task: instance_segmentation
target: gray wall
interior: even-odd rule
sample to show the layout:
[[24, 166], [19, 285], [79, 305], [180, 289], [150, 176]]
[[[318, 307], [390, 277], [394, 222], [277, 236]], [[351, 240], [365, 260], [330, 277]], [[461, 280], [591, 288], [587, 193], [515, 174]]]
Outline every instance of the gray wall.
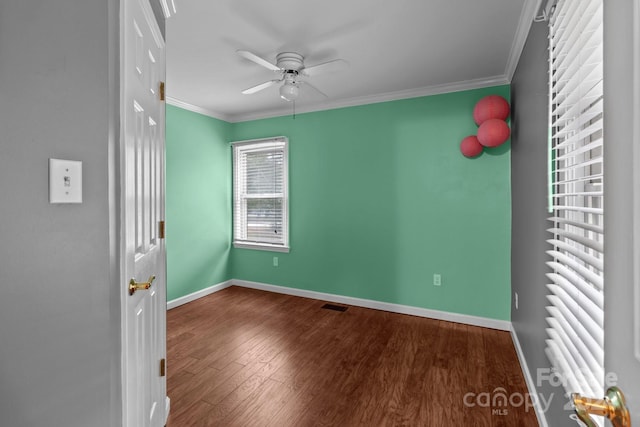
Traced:
[[[117, 1], [91, 0], [2, 0], [0, 4], [0, 389], [0, 425], [7, 427], [95, 427], [119, 425], [121, 420], [120, 395], [120, 324], [119, 289], [111, 284], [110, 252], [113, 248], [109, 233], [109, 156], [115, 134], [113, 107], [117, 101], [111, 94], [117, 94], [115, 71], [118, 64], [108, 60], [117, 50]], [[83, 161], [84, 203], [80, 205], [49, 205], [48, 200], [48, 161], [50, 157]]]
[[[534, 382], [538, 382], [537, 369], [550, 369], [550, 364], [544, 352], [546, 335], [546, 274], [548, 270], [544, 262], [549, 261], [545, 251], [550, 249], [546, 241], [550, 234], [546, 230], [549, 226], [547, 208], [548, 73], [548, 28], [546, 23], [533, 23], [513, 79], [511, 89], [512, 111], [512, 150], [511, 154], [512, 204], [512, 298], [517, 292], [519, 299], [519, 308], [512, 302], [512, 322]], [[576, 426], [568, 417], [571, 413], [562, 409], [567, 400], [563, 396], [563, 387], [552, 387], [545, 380], [537, 390], [546, 399], [553, 395], [552, 404], [546, 415], [550, 426]]]

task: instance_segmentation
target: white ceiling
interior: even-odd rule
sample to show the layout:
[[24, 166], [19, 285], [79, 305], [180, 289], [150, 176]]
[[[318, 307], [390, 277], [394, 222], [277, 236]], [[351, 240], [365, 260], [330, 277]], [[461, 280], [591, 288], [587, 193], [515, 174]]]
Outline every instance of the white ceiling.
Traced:
[[168, 19], [166, 25], [167, 53], [167, 93], [169, 103], [233, 122], [292, 113], [292, 105], [278, 96], [278, 85], [252, 95], [240, 94], [243, 89], [279, 77], [272, 72], [237, 55], [236, 49], [248, 50], [274, 63], [276, 54], [283, 51], [293, 51], [304, 55], [306, 67], [340, 57], [349, 63], [347, 70], [311, 77], [310, 82], [328, 95], [327, 99], [303, 87], [296, 103], [297, 113], [509, 83], [540, 0], [186, 0], [177, 2], [177, 13]]

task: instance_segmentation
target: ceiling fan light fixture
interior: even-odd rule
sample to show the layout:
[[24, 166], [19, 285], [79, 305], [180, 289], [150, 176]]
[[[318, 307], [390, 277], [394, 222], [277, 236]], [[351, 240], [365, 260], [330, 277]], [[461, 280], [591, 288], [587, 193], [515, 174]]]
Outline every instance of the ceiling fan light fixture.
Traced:
[[296, 100], [299, 94], [299, 90], [298, 86], [292, 83], [286, 82], [279, 88], [280, 97], [287, 101], [292, 101]]

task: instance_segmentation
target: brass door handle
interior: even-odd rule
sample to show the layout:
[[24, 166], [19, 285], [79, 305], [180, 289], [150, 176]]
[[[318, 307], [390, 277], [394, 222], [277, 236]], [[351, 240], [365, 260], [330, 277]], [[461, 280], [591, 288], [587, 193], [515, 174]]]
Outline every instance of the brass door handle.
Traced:
[[588, 427], [597, 427], [597, 425], [590, 415], [604, 416], [608, 418], [614, 427], [631, 427], [631, 421], [629, 412], [626, 406], [624, 395], [620, 389], [616, 387], [610, 387], [607, 391], [604, 399], [597, 399], [584, 397], [577, 393], [573, 393], [571, 396], [578, 418]]
[[155, 279], [155, 275], [151, 275], [148, 280], [147, 282], [136, 282], [134, 278], [130, 279], [128, 290], [129, 288], [129, 295], [133, 295], [137, 290], [145, 290], [150, 288], [152, 283]]

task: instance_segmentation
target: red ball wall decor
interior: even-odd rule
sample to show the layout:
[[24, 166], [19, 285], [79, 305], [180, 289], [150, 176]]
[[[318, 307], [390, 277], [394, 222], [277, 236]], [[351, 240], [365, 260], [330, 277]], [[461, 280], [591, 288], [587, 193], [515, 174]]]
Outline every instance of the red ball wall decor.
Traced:
[[496, 95], [489, 95], [478, 101], [473, 110], [473, 117], [475, 122], [478, 126], [490, 119], [495, 119], [506, 120], [510, 113], [510, 108], [508, 102], [503, 97]]
[[461, 142], [460, 146], [460, 150], [465, 157], [471, 158], [479, 156], [483, 152], [483, 147], [480, 143], [475, 135], [471, 135], [464, 138]]
[[505, 121], [497, 119], [490, 119], [483, 122], [478, 129], [477, 137], [480, 144], [486, 147], [496, 147], [507, 141], [510, 135], [510, 129]]

